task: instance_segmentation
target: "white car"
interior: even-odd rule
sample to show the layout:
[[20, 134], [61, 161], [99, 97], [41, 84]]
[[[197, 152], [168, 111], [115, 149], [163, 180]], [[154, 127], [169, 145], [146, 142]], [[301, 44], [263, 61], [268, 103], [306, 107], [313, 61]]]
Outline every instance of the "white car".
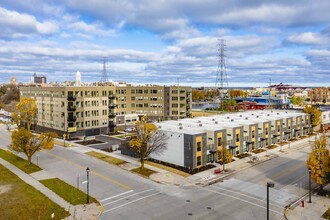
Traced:
[[134, 132], [136, 130], [135, 127], [131, 127], [129, 128], [128, 128], [124, 131], [129, 132]]

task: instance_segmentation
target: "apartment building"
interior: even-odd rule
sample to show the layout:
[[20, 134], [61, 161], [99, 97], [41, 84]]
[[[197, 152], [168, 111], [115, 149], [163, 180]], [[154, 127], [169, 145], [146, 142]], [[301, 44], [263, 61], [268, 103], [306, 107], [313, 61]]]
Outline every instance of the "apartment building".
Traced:
[[[118, 84], [116, 87], [116, 102], [117, 106], [116, 111], [117, 116], [133, 114], [147, 115], [149, 119], [160, 121], [165, 120], [178, 119], [182, 118], [191, 117], [192, 101], [191, 103], [192, 95], [192, 88], [183, 86], [171, 86], [149, 85], [138, 86], [127, 84]], [[119, 123], [119, 118], [122, 123], [123, 121], [121, 117], [117, 117], [115, 122]]]
[[313, 88], [308, 91], [308, 95], [310, 98], [312, 102], [316, 102], [323, 103], [329, 102], [330, 98], [329, 95], [329, 88], [327, 87], [320, 87], [318, 88]]
[[[168, 138], [168, 148], [162, 155], [151, 155], [151, 158], [193, 169], [198, 168], [212, 162], [217, 162], [217, 150], [223, 147], [229, 150], [232, 155], [236, 156], [275, 144], [279, 144], [285, 141], [290, 141], [291, 139], [298, 138], [310, 132], [310, 118], [308, 114], [299, 112], [278, 110], [265, 110], [261, 111], [249, 111], [231, 114], [216, 115], [205, 117], [181, 119], [177, 121], [165, 121], [157, 124], [159, 131], [165, 133]], [[201, 149], [196, 152], [197, 146], [201, 146]], [[197, 137], [203, 137], [198, 139], [202, 143], [198, 144]], [[184, 138], [186, 134], [192, 138]], [[194, 158], [187, 161], [186, 158]]]
[[163, 86], [155, 85], [135, 86], [127, 84], [110, 84], [104, 85], [76, 86], [67, 86], [21, 87], [20, 92], [21, 98], [29, 97], [35, 100], [38, 108], [38, 113], [34, 123], [37, 130], [45, 130], [54, 131], [61, 135], [66, 132], [69, 136], [90, 136], [114, 131], [115, 125], [129, 121], [136, 121], [140, 117], [145, 115], [154, 120], [160, 121], [175, 118], [181, 118], [190, 117], [191, 113], [191, 87], [175, 86]]

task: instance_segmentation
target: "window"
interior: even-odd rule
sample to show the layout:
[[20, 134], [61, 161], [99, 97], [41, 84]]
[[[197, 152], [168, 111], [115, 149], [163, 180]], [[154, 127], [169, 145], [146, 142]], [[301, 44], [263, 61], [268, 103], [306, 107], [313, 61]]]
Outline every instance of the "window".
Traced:
[[256, 131], [252, 130], [252, 138], [255, 138], [255, 132]]
[[201, 166], [202, 164], [201, 160], [201, 156], [198, 156], [197, 159], [197, 166]]
[[236, 142], [239, 142], [240, 141], [239, 134], [236, 134]]
[[202, 150], [201, 143], [202, 142], [197, 142], [197, 151], [201, 151]]

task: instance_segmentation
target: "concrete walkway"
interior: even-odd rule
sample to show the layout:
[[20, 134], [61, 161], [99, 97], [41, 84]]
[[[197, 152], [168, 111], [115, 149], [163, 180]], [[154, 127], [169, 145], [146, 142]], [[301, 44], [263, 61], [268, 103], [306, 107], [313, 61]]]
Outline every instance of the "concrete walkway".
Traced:
[[[31, 175], [27, 174], [15, 166], [5, 160], [4, 161], [1, 157], [0, 160], [0, 164], [1, 164], [25, 182], [33, 187], [42, 193], [52, 201], [60, 206], [66, 210], [72, 215], [66, 218], [66, 219], [70, 220], [77, 219], [85, 220], [90, 219], [96, 219], [101, 209], [95, 206], [97, 205], [93, 204], [86, 206], [86, 207], [82, 205], [74, 206], [69, 203], [52, 191], [41, 183]], [[44, 170], [42, 173], [43, 176], [47, 175]], [[39, 171], [37, 175], [35, 176], [39, 176], [40, 172], [41, 171]]]
[[[320, 196], [315, 193], [315, 194], [312, 195], [311, 199], [312, 203], [308, 203], [308, 196], [305, 197], [299, 200], [289, 208], [288, 208], [286, 212], [286, 216], [288, 220], [320, 220], [324, 218], [320, 217], [330, 208], [330, 196], [329, 198], [323, 197], [325, 196]], [[330, 191], [330, 184], [323, 189]], [[304, 207], [302, 207], [302, 200], [304, 200]]]

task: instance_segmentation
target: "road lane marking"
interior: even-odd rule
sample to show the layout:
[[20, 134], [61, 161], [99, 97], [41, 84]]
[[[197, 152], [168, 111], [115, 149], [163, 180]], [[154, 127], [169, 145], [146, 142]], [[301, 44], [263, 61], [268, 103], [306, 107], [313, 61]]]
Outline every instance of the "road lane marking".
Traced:
[[[266, 203], [265, 202], [263, 199], [259, 199], [255, 197], [247, 195], [243, 193], [237, 192], [232, 190], [224, 189], [220, 187], [211, 185], [211, 187], [212, 187], [222, 190], [227, 191], [231, 193], [233, 193], [244, 196], [248, 198], [249, 198], [262, 202]], [[279, 208], [283, 208], [283, 206], [280, 206], [273, 203], [269, 203], [272, 204], [272, 205], [277, 207]], [[281, 203], [276, 201], [272, 201], [276, 203], [285, 205], [285, 203]]]
[[[122, 187], [129, 190], [132, 190], [132, 188], [126, 185], [115, 180], [104, 175], [99, 173], [92, 170], [91, 169], [90, 173], [95, 175], [99, 177], [108, 181], [109, 182], [113, 183]], [[54, 156], [54, 157], [67, 162], [72, 164], [78, 167], [83, 170], [87, 169], [81, 165], [69, 160], [64, 158], [48, 152], [44, 151], [43, 152], [43, 153]]]
[[124, 192], [111, 197], [110, 197], [100, 200], [100, 202], [104, 202], [111, 199], [121, 196], [134, 191], [135, 190], [130, 190], [125, 192]]
[[269, 177], [265, 180], [259, 182], [258, 184], [262, 185], [266, 185], [267, 182], [272, 181], [276, 181], [276, 179], [278, 179], [285, 175], [287, 175], [294, 172], [295, 171], [307, 165], [304, 163], [299, 163], [294, 166], [287, 169], [282, 170], [282, 171], [277, 173], [274, 175]]
[[136, 193], [130, 195], [119, 199], [111, 202], [109, 202], [105, 204], [102, 205], [104, 206], [109, 205], [125, 199], [131, 197], [141, 194], [147, 192], [154, 190], [155, 189], [150, 189], [148, 190], [147, 190]]
[[160, 192], [156, 192], [158, 193], [154, 193], [150, 195], [143, 197], [140, 198], [124, 204], [118, 206], [108, 210], [107, 210], [102, 213], [106, 213], [119, 208], [123, 207], [135, 202], [151, 197], [162, 193]]
[[[247, 200], [239, 198], [234, 196], [219, 192], [214, 190], [208, 189], [201, 187], [200, 187], [201, 189], [211, 192], [221, 195], [229, 197], [243, 202], [247, 203], [251, 205], [256, 206], [263, 209], [267, 209], [265, 207], [251, 202]], [[283, 215], [283, 213], [276, 211], [272, 209], [268, 209], [271, 211], [277, 214]], [[283, 209], [284, 211], [284, 208], [280, 208]]]

